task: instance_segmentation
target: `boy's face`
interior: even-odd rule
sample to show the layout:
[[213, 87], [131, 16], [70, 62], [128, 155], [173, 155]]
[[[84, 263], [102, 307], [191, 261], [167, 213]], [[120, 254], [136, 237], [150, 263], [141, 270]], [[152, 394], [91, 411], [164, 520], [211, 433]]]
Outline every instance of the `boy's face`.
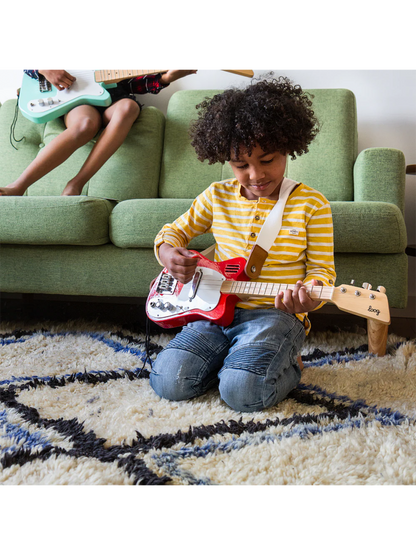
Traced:
[[277, 151], [273, 152], [264, 152], [261, 147], [257, 145], [253, 150], [250, 156], [240, 153], [238, 159], [232, 158], [229, 162], [235, 176], [242, 186], [241, 194], [250, 200], [255, 200], [261, 197], [273, 200], [277, 200], [279, 197], [280, 186], [284, 176], [287, 156]]

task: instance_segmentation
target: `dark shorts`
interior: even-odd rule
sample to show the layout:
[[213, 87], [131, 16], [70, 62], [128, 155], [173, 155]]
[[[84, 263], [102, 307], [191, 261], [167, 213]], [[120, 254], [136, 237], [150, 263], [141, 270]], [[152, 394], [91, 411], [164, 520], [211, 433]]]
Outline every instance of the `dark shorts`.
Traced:
[[[113, 104], [119, 100], [126, 98], [128, 98], [136, 102], [141, 111], [144, 105], [137, 101], [136, 97], [132, 91], [130, 81], [128, 80], [118, 82], [116, 87], [107, 89], [111, 97], [112, 103]], [[101, 107], [95, 106], [100, 113], [101, 116], [108, 107]]]

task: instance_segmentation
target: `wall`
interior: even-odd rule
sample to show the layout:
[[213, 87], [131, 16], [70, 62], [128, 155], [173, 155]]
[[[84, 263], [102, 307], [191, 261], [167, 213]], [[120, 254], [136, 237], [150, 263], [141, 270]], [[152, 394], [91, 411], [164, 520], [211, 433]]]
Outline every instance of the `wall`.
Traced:
[[[412, 70], [288, 70], [282, 71], [274, 70], [275, 75], [284, 74], [305, 88], [346, 88], [353, 91], [357, 99], [359, 151], [371, 147], [391, 147], [403, 151], [407, 165], [416, 163], [416, 71]], [[247, 78], [217, 70], [199, 70], [198, 74], [189, 76], [172, 84], [158, 95], [147, 95], [142, 99], [147, 106], [156, 106], [165, 113], [169, 98], [176, 91], [182, 89], [221, 89], [231, 86], [240, 86], [250, 82]], [[416, 244], [416, 227], [415, 223], [416, 203], [416, 176], [406, 176], [406, 205], [405, 216], [409, 244]], [[21, 70], [0, 70], [0, 103], [14, 97], [21, 82]], [[409, 295], [415, 297], [416, 277], [415, 258], [409, 257]], [[269, 70], [254, 70], [256, 77], [267, 74]]]

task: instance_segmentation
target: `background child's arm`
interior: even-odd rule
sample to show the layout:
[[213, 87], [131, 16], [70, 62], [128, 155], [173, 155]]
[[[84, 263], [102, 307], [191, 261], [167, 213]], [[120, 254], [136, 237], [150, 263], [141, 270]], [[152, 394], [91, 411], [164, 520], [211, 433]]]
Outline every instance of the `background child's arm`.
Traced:
[[76, 78], [74, 77], [64, 70], [38, 70], [38, 73], [42, 75], [53, 85], [59, 90], [63, 90], [71, 87]]
[[181, 78], [191, 74], [196, 73], [196, 70], [170, 70], [164, 74], [148, 75], [140, 76], [132, 79], [131, 82], [132, 92], [135, 94], [144, 94], [148, 93], [153, 94], [157, 94], [171, 83]]
[[196, 74], [198, 70], [168, 70], [166, 73], [162, 74], [161, 78], [160, 79], [160, 83], [165, 86], [179, 79], [192, 74]]

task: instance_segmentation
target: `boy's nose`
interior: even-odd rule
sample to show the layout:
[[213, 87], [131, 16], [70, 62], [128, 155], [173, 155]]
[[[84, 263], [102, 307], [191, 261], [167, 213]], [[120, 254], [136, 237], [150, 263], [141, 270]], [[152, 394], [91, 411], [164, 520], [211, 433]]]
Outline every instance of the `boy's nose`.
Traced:
[[265, 176], [265, 172], [263, 168], [259, 167], [252, 167], [250, 171], [250, 181], [255, 182], [255, 183], [262, 180]]

